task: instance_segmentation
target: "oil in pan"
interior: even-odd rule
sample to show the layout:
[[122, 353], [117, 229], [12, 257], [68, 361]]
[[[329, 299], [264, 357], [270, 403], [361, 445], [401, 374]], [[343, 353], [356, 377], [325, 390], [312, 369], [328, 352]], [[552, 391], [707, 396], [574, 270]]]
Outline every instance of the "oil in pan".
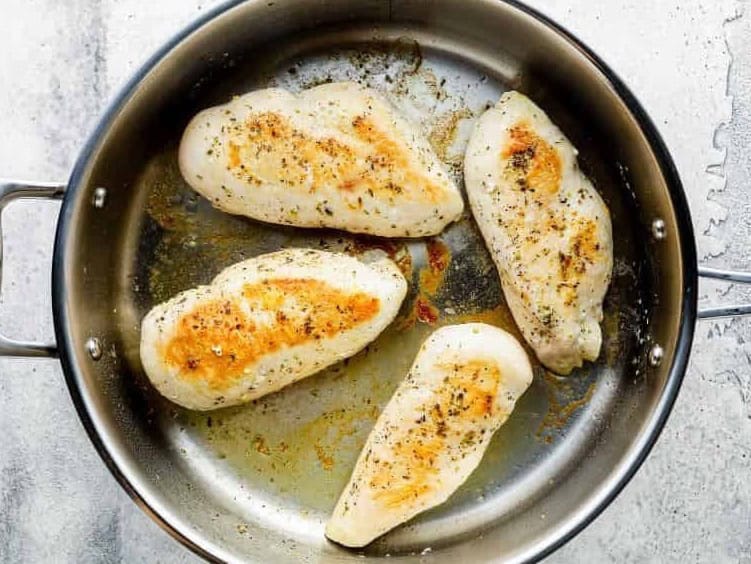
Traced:
[[[310, 247], [359, 254], [377, 247], [392, 256], [412, 284], [402, 310], [393, 325], [361, 353], [314, 376], [249, 405], [205, 413], [185, 411], [149, 393], [160, 427], [182, 451], [184, 463], [199, 482], [221, 482], [225, 503], [244, 519], [272, 522], [294, 539], [321, 539], [323, 526], [350, 474], [360, 450], [379, 413], [408, 370], [421, 343], [438, 326], [475, 321], [488, 322], [520, 336], [503, 298], [495, 268], [469, 212], [439, 237], [423, 240], [382, 240], [322, 230], [303, 230], [264, 224], [219, 212], [184, 183], [177, 168], [177, 136], [171, 148], [153, 160], [140, 179], [148, 191], [143, 240], [154, 242], [139, 253], [140, 273], [131, 299], [142, 316], [150, 307], [185, 289], [207, 283], [223, 268], [240, 260], [287, 247]], [[567, 378], [558, 378], [535, 363], [535, 380], [506, 425], [496, 435], [480, 467], [447, 503], [421, 516], [407, 526], [411, 533], [408, 540], [402, 529], [391, 533], [388, 547], [414, 548], [417, 539], [425, 546], [437, 546], [452, 540], [440, 530], [455, 536], [470, 534], [488, 520], [509, 515], [518, 504], [555, 486], [548, 480], [574, 459], [588, 439], [576, 431], [583, 419], [597, 418], [617, 397], [616, 364], [629, 361], [614, 351], [621, 351], [640, 314], [624, 298], [636, 284], [626, 241], [616, 243], [616, 271], [605, 309], [603, 353], [599, 362]], [[497, 101], [506, 86], [471, 65], [409, 40], [396, 37], [300, 54], [281, 52], [268, 69], [236, 73], [243, 78], [216, 92], [215, 101], [256, 88], [278, 86], [296, 91], [330, 81], [354, 80], [380, 90], [407, 116], [422, 126], [437, 152], [461, 186], [464, 149], [476, 117]], [[616, 181], [593, 169], [596, 184]], [[622, 204], [608, 200], [614, 216]], [[367, 551], [384, 552], [379, 540]], [[137, 330], [123, 338], [137, 341]]]

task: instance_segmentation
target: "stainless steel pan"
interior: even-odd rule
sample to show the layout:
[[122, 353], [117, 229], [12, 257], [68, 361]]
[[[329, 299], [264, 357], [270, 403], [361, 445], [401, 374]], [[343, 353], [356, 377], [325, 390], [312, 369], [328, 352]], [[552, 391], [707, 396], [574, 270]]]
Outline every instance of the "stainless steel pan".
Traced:
[[[60, 356], [73, 401], [101, 457], [131, 497], [167, 531], [201, 555], [216, 561], [354, 561], [361, 555], [442, 562], [499, 560], [526, 561], [542, 557], [575, 535], [613, 499], [647, 456], [669, 413], [683, 378], [696, 319], [697, 266], [692, 225], [678, 175], [656, 130], [629, 91], [595, 55], [555, 24], [516, 2], [493, 0], [248, 1], [227, 3], [187, 29], [152, 58], [117, 98], [86, 145], [66, 186], [54, 252], [53, 299], [57, 345], [40, 345], [0, 339], [1, 355]], [[601, 359], [568, 378], [554, 377], [537, 366], [535, 382], [492, 445], [480, 468], [449, 502], [389, 534], [358, 554], [326, 542], [322, 528], [375, 418], [412, 361], [417, 347], [431, 330], [429, 316], [413, 308], [420, 298], [437, 325], [481, 319], [515, 330], [487, 252], [469, 215], [439, 238], [448, 249], [447, 268], [430, 268], [428, 256], [444, 249], [440, 241], [392, 242], [353, 238], [341, 233], [280, 228], [222, 214], [187, 188], [176, 167], [176, 148], [182, 130], [194, 112], [248, 90], [274, 84], [296, 89], [339, 78], [359, 80], [386, 91], [403, 110], [422, 123], [440, 153], [461, 180], [461, 146], [474, 119], [507, 88], [522, 89], [548, 110], [581, 151], [581, 160], [611, 209], [616, 236], [616, 270], [607, 303]], [[255, 404], [208, 414], [188, 413], [161, 399], [145, 382], [138, 360], [138, 325], [143, 314], [154, 304], [186, 288], [209, 281], [223, 266], [283, 246], [340, 248], [353, 253], [377, 245], [393, 253], [412, 275], [412, 293], [398, 321], [373, 345], [353, 359]], [[1, 206], [19, 197], [62, 197], [63, 185], [2, 183]], [[750, 276], [704, 269], [706, 276], [749, 282]], [[699, 317], [750, 313], [750, 307], [703, 311]]]

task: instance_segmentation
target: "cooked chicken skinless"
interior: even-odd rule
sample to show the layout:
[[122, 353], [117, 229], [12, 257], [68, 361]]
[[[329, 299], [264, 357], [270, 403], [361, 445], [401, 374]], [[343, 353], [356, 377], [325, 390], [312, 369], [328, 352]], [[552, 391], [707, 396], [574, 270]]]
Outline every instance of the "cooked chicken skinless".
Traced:
[[518, 92], [505, 93], [496, 106], [482, 115], [470, 140], [465, 159], [465, 180], [472, 210], [498, 269], [506, 299], [518, 326], [542, 363], [553, 371], [565, 375], [588, 360], [593, 361], [598, 357], [602, 341], [600, 325], [603, 300], [610, 282], [613, 265], [612, 227], [608, 210], [595, 188], [578, 167], [576, 149], [539, 107]]
[[227, 268], [215, 278], [211, 285], [189, 290], [152, 309], [142, 321], [140, 353], [143, 366], [152, 383], [165, 397], [189, 409], [207, 410], [244, 403], [278, 390], [355, 354], [378, 336], [394, 319], [406, 294], [407, 283], [396, 265], [381, 254], [368, 264], [346, 255], [303, 249], [289, 249], [248, 260]]
[[527, 355], [516, 339], [500, 329], [484, 324], [467, 324], [441, 328], [432, 334], [422, 346], [409, 373], [381, 414], [364, 447], [351, 477], [336, 506], [326, 529], [327, 538], [346, 546], [355, 547], [364, 546], [391, 529], [420, 513], [444, 502], [469, 476], [479, 464], [494, 433], [506, 422], [520, 396], [526, 391], [532, 380], [532, 371]]
[[180, 168], [186, 181], [221, 210], [272, 223], [306, 227], [325, 227], [389, 237], [419, 237], [437, 234], [461, 215], [464, 206], [461, 194], [450, 178], [447, 171], [417, 127], [405, 120], [376, 92], [353, 83], [328, 83], [297, 94], [276, 88], [255, 91], [199, 113], [186, 128], [179, 151]]

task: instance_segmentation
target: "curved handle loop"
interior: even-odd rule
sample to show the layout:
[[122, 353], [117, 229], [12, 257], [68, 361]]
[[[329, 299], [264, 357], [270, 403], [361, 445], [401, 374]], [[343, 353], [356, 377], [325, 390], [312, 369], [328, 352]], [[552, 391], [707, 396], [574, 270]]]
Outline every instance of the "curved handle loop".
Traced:
[[[16, 199], [27, 198], [61, 199], [64, 194], [66, 185], [58, 183], [37, 183], [0, 180], [0, 283], [2, 278], [3, 250], [2, 213], [7, 204]], [[19, 341], [0, 335], [0, 356], [29, 357], [57, 357], [57, 344], [48, 344]]]
[[[751, 273], [735, 271], [724, 270], [700, 266], [698, 270], [700, 277], [742, 284], [751, 284]], [[698, 319], [713, 319], [751, 315], [751, 304], [746, 305], [726, 306], [704, 309], [698, 312]]]

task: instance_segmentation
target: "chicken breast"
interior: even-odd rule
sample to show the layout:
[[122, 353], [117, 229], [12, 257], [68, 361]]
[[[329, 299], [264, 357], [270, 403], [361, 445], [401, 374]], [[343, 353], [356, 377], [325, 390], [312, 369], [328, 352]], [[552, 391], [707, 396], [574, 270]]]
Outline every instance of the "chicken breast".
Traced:
[[441, 328], [432, 334], [422, 346], [409, 373], [381, 414], [360, 455], [351, 478], [340, 498], [326, 529], [326, 537], [348, 547], [361, 547], [393, 528], [420, 513], [444, 502], [469, 476], [479, 464], [494, 434], [509, 417], [518, 399], [530, 385], [533, 375], [526, 353], [513, 337], [500, 329], [484, 324], [467, 324]]
[[221, 210], [272, 223], [304, 227], [324, 227], [388, 237], [419, 237], [437, 234], [462, 214], [464, 204], [459, 190], [421, 132], [403, 118], [376, 92], [352, 82], [326, 84], [303, 91], [298, 95], [276, 88], [255, 91], [199, 113], [186, 128], [179, 151], [180, 168], [186, 181]]
[[378, 336], [394, 319], [406, 294], [407, 283], [396, 265], [381, 253], [369, 264], [345, 255], [305, 249], [289, 249], [248, 260], [227, 268], [215, 278], [211, 285], [189, 290], [152, 309], [142, 321], [140, 355], [145, 372], [158, 391], [172, 401], [189, 409], [207, 410], [244, 403], [273, 392], [355, 354]]
[[482, 115], [471, 137], [465, 157], [465, 180], [472, 210], [498, 269], [506, 299], [518, 326], [542, 363], [555, 372], [566, 375], [586, 360], [593, 361], [598, 357], [602, 341], [600, 322], [603, 316], [602, 303], [610, 282], [613, 265], [612, 228], [608, 209], [595, 188], [578, 167], [576, 149], [540, 108], [520, 93], [510, 92], [504, 95], [496, 106]]

